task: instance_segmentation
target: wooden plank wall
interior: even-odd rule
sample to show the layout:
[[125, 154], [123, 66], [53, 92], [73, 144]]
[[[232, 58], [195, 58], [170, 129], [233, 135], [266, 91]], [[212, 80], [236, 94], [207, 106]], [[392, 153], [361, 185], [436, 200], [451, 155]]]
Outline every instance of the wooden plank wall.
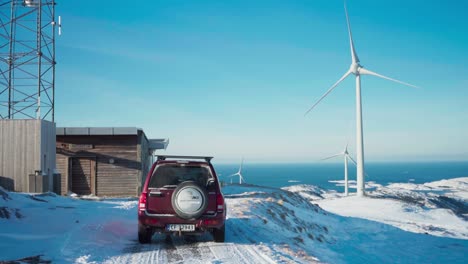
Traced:
[[35, 170], [41, 170], [41, 122], [45, 122], [40, 120], [0, 120], [0, 177], [6, 180], [11, 180], [15, 191], [24, 192], [29, 192], [28, 175], [33, 174]]
[[60, 194], [65, 196], [68, 192], [69, 188], [68, 178], [69, 166], [69, 161], [68, 156], [60, 153], [57, 153], [56, 157], [56, 161], [57, 171], [61, 174], [60, 187]]
[[141, 162], [141, 168], [140, 172], [138, 176], [139, 184], [137, 192], [140, 194], [145, 181], [149, 169], [150, 163], [150, 158], [149, 149], [148, 151], [149, 144], [148, 140], [145, 135], [142, 131], [139, 131], [138, 148], [138, 154], [139, 154], [138, 158]]
[[138, 159], [137, 150], [137, 135], [119, 136], [96, 135], [94, 136], [57, 136], [57, 163], [61, 164], [60, 173], [63, 175], [61, 180], [70, 182], [69, 176], [71, 172], [62, 164], [69, 164], [69, 157], [95, 157], [96, 161], [95, 171], [96, 175], [96, 191], [95, 195], [102, 196], [137, 196], [138, 184], [138, 175], [141, 169], [141, 163]]

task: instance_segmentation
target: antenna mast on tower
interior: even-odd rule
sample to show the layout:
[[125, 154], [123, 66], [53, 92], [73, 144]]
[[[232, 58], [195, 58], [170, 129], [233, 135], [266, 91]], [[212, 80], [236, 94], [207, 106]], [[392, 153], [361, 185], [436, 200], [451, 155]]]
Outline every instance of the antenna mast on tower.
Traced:
[[42, 119], [54, 122], [55, 94], [55, 27], [60, 25], [55, 22], [55, 0], [1, 0], [0, 5], [0, 119]]

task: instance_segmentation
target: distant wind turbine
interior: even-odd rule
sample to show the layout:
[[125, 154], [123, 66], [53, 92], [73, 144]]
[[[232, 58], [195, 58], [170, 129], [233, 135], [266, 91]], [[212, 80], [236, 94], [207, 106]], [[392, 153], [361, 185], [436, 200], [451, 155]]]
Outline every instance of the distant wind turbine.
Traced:
[[366, 69], [361, 65], [354, 46], [348, 14], [345, 3], [345, 11], [347, 23], [349, 37], [351, 57], [352, 61], [349, 70], [315, 103], [305, 114], [306, 115], [317, 105], [345, 79], [351, 74], [356, 75], [356, 129], [357, 165], [357, 196], [365, 196], [364, 161], [364, 147], [363, 132], [362, 113], [361, 90], [361, 86], [360, 75], [371, 75], [399, 83], [408, 86], [417, 88], [418, 87], [395, 79], [384, 76]]
[[344, 158], [344, 171], [345, 189], [345, 195], [348, 196], [348, 159], [350, 159], [353, 163], [357, 165], [356, 161], [349, 155], [348, 148], [348, 143], [345, 147], [344, 151], [326, 158], [320, 160], [326, 160], [341, 156], [345, 157]]
[[232, 178], [236, 176], [239, 176], [239, 184], [241, 184], [245, 181], [242, 175], [242, 171], [243, 163], [244, 159], [242, 158], [240, 166], [238, 172], [227, 177], [231, 178], [231, 184], [232, 182]]

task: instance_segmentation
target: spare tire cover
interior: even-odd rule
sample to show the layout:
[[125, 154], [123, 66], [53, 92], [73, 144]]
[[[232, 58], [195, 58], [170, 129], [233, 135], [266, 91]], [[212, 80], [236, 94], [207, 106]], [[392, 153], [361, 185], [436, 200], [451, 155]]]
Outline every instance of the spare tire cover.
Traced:
[[197, 218], [202, 215], [207, 207], [208, 203], [206, 190], [197, 184], [193, 181], [187, 181], [180, 184], [174, 191], [172, 195], [171, 203], [174, 210], [178, 216], [184, 219], [192, 219]]

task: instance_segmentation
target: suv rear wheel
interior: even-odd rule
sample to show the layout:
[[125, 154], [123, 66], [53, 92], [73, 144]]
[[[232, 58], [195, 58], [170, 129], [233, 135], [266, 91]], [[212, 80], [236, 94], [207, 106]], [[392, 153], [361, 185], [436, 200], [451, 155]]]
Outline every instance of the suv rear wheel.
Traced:
[[153, 234], [152, 230], [143, 226], [139, 225], [138, 230], [138, 235], [139, 243], [143, 244], [147, 244], [151, 243], [151, 239]]
[[222, 226], [222, 227], [218, 229], [214, 229], [212, 235], [213, 233], [214, 241], [217, 242], [225, 242], [225, 225]]

